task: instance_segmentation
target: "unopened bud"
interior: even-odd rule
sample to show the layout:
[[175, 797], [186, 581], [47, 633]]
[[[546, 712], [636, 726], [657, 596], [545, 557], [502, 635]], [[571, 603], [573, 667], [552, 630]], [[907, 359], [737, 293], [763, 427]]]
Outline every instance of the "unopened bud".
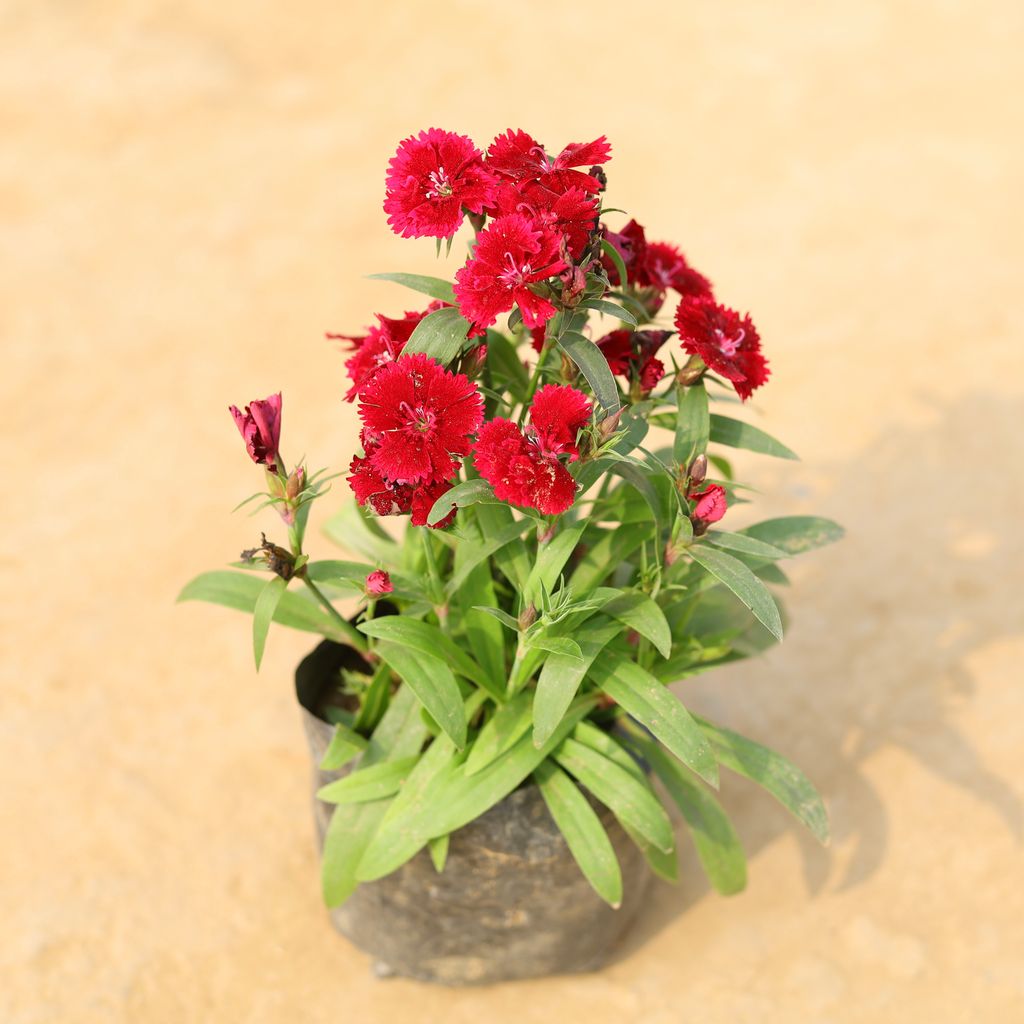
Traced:
[[276, 472], [270, 472], [269, 469], [266, 473], [266, 477], [268, 489], [271, 495], [276, 498], [282, 498], [284, 495], [284, 487], [280, 478]]
[[689, 386], [694, 384], [701, 379], [707, 368], [706, 365], [699, 356], [693, 355], [687, 362], [677, 373], [675, 379], [677, 385], [682, 386]]
[[586, 289], [586, 274], [581, 267], [573, 265], [568, 268], [560, 277], [564, 284], [561, 294], [562, 303], [567, 306], [572, 307], [578, 304]]
[[605, 191], [607, 184], [607, 176], [603, 167], [599, 165], [595, 165], [590, 168], [588, 172], [591, 177], [598, 181], [600, 186], [599, 191], [601, 192]]
[[599, 421], [597, 425], [598, 435], [602, 443], [606, 441], [617, 431], [622, 414], [622, 407], [612, 414]]
[[293, 470], [287, 479], [284, 490], [285, 497], [291, 502], [302, 492], [305, 482], [305, 468], [300, 465]]
[[524, 631], [530, 627], [536, 620], [537, 616], [537, 610], [533, 603], [524, 608], [518, 617], [518, 624], [520, 631]]
[[700, 453], [691, 461], [688, 471], [688, 475], [691, 486], [699, 486], [706, 478], [708, 462], [707, 457], [704, 453]]
[[487, 357], [487, 344], [481, 344], [463, 355], [460, 365], [460, 372], [470, 380], [475, 380], [483, 370]]

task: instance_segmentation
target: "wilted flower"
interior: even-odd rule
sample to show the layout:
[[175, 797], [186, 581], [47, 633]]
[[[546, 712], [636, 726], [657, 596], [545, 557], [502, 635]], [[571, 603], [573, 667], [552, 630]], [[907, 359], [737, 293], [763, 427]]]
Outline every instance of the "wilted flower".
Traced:
[[245, 442], [249, 455], [255, 463], [266, 466], [271, 473], [276, 472], [280, 437], [282, 397], [280, 392], [260, 401], [255, 401], [246, 406], [244, 414], [235, 406], [228, 407]]

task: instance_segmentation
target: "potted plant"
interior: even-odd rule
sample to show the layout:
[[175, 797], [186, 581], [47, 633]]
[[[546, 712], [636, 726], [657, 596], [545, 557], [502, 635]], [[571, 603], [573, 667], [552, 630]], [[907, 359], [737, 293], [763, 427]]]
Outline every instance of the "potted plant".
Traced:
[[[498, 135], [485, 154], [464, 136], [432, 128], [402, 141], [388, 168], [384, 208], [392, 229], [404, 237], [432, 237], [448, 247], [465, 220], [473, 232], [466, 261], [450, 280], [399, 273], [375, 275], [429, 296], [430, 304], [346, 337], [349, 402], [358, 402], [361, 450], [347, 470], [351, 496], [324, 528], [356, 560], [313, 559], [307, 549], [307, 518], [332, 478], [281, 456], [281, 395], [231, 410], [252, 460], [266, 469], [263, 502], [279, 512], [288, 540], [263, 539], [230, 569], [200, 575], [181, 594], [251, 612], [257, 668], [272, 621], [326, 638], [297, 670], [297, 691], [315, 761], [323, 894], [338, 927], [392, 972], [458, 984], [589, 968], [600, 965], [640, 904], [649, 874], [676, 878], [676, 839], [666, 805], [676, 804], [713, 886], [725, 894], [744, 888], [743, 848], [714, 793], [721, 769], [742, 774], [767, 789], [824, 843], [828, 828], [823, 804], [803, 774], [777, 754], [689, 711], [668, 685], [762, 651], [782, 637], [782, 615], [768, 586], [786, 583], [779, 561], [836, 539], [840, 528], [821, 518], [786, 516], [731, 531], [728, 514], [746, 499], [726, 454], [731, 447], [792, 459], [789, 449], [727, 411], [767, 381], [768, 368], [753, 321], [723, 305], [675, 246], [650, 240], [635, 219], [614, 232], [603, 223], [608, 141], [569, 145], [553, 158], [523, 130]], [[389, 517], [407, 517], [404, 532], [383, 528]], [[356, 602], [353, 617], [342, 616], [335, 602]]]

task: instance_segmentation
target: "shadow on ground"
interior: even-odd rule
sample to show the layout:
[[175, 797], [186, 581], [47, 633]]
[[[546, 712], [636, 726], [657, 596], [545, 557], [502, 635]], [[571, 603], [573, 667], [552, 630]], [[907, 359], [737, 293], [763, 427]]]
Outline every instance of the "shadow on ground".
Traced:
[[[986, 767], [985, 755], [958, 730], [954, 713], [976, 693], [971, 656], [995, 641], [1020, 635], [1024, 627], [1024, 593], [1012, 582], [1024, 579], [1019, 483], [1012, 475], [1024, 462], [1020, 402], [974, 394], [948, 407], [932, 409], [933, 421], [919, 429], [880, 434], [859, 459], [826, 467], [812, 508], [843, 523], [849, 533], [841, 545], [790, 563], [797, 584], [787, 602], [793, 621], [790, 640], [761, 663], [741, 663], [675, 687], [688, 705], [787, 754], [805, 770], [827, 798], [832, 822], [833, 844], [824, 849], [757, 788], [728, 780], [723, 796], [750, 857], [750, 873], [756, 877], [759, 851], [788, 831], [799, 838], [808, 892], [856, 887], [876, 873], [886, 856], [891, 814], [886, 795], [864, 774], [865, 763], [882, 748], [898, 747], [944, 783], [972, 794], [1020, 838], [1024, 821], [1021, 803], [1009, 785]], [[710, 890], [685, 836], [679, 887], [662, 886], [646, 907], [619, 955], [624, 957], [643, 945]], [[999, 479], [976, 480], [971, 467], [989, 462], [993, 444], [1001, 447], [1006, 473]], [[799, 471], [787, 466], [778, 476], [778, 488]]]

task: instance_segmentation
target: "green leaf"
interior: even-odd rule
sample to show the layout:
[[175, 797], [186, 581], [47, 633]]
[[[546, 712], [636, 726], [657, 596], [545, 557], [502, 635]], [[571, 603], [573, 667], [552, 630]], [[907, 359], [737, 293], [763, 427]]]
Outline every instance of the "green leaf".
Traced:
[[600, 688], [611, 697], [629, 714], [644, 726], [686, 765], [717, 789], [718, 783], [717, 765], [707, 740], [699, 726], [676, 696], [650, 673], [635, 663], [616, 654], [606, 653], [590, 670], [589, 675]]
[[686, 549], [689, 556], [729, 589], [777, 639], [782, 640], [783, 629], [779, 610], [769, 591], [746, 565], [734, 557], [705, 544], [695, 544]]
[[633, 327], [637, 327], [637, 319], [630, 313], [622, 307], [612, 302], [601, 299], [594, 299], [582, 303], [582, 308], [592, 309], [611, 316]]
[[501, 609], [490, 606], [474, 606], [473, 610], [489, 615], [511, 630], [517, 633], [519, 632], [519, 625], [517, 619]]
[[611, 242], [606, 239], [602, 239], [601, 244], [601, 250], [609, 259], [612, 263], [619, 277], [619, 287], [626, 288], [629, 282], [626, 268], [621, 256], [618, 251]]
[[444, 307], [429, 314], [417, 324], [402, 351], [403, 356], [418, 353], [424, 353], [445, 366], [454, 360], [461, 352], [466, 342], [470, 325], [460, 314], [457, 308]]
[[316, 794], [317, 798], [326, 802], [340, 804], [363, 803], [391, 796], [397, 792], [418, 760], [418, 756], [412, 756], [357, 769], [340, 779], [335, 780], [321, 787]]
[[339, 769], [354, 757], [366, 749], [368, 741], [357, 732], [343, 724], [338, 723], [329, 745], [319, 765], [320, 769], [326, 771]]
[[451, 669], [437, 657], [390, 641], [381, 641], [376, 648], [377, 652], [413, 692], [440, 727], [451, 739], [459, 749], [466, 744], [467, 727], [461, 694]]
[[397, 272], [390, 273], [380, 273], [368, 275], [369, 279], [390, 281], [427, 295], [434, 299], [451, 304], [456, 302], [451, 283], [442, 279], [429, 276]]
[[[505, 699], [506, 678], [505, 639], [502, 626], [490, 616], [474, 609], [478, 605], [493, 606], [498, 603], [493, 579], [488, 566], [480, 563], [467, 575], [462, 585], [455, 593], [454, 605], [461, 617], [467, 644], [490, 683], [489, 690], [500, 702]], [[456, 552], [456, 565], [463, 547], [461, 543]]]
[[798, 456], [790, 449], [766, 433], [748, 423], [718, 414], [710, 414], [710, 441], [717, 443], [785, 459], [798, 460]]
[[671, 655], [672, 641], [671, 630], [662, 610], [648, 595], [637, 592], [624, 594], [605, 605], [603, 611], [627, 625], [652, 643], [664, 659]]
[[523, 599], [524, 606], [537, 602], [542, 591], [552, 591], [569, 558], [573, 552], [587, 523], [581, 523], [563, 528], [548, 542], [540, 546], [535, 563], [531, 571], [524, 590]]
[[402, 615], [388, 615], [361, 622], [357, 628], [364, 634], [382, 640], [390, 641], [431, 657], [444, 659], [455, 672], [474, 682], [486, 687], [488, 681], [481, 667], [452, 640], [436, 626]]
[[825, 546], [842, 538], [845, 532], [843, 527], [828, 519], [814, 516], [791, 516], [764, 521], [740, 531], [744, 535], [751, 537], [780, 549], [791, 555], [796, 555]]
[[538, 679], [533, 706], [533, 742], [536, 747], [543, 747], [555, 732], [569, 708], [582, 682], [594, 661], [609, 641], [621, 631], [621, 625], [600, 619], [588, 623], [574, 634], [582, 652], [582, 659], [556, 654], [545, 660]]
[[[530, 567], [526, 545], [520, 541], [511, 542], [506, 541], [493, 552], [495, 562], [500, 570], [519, 592], [524, 588]], [[485, 541], [499, 537], [516, 522], [511, 509], [505, 504], [498, 505], [479, 505], [474, 508], [474, 513]], [[520, 523], [529, 524], [533, 520], [521, 518]]]
[[[507, 389], [513, 401], [520, 402], [526, 397], [529, 375], [514, 345], [502, 333], [488, 329], [487, 336], [487, 365], [493, 381], [500, 391]], [[519, 312], [518, 307], [513, 312], [513, 316]]]
[[491, 485], [484, 480], [478, 478], [458, 483], [438, 498], [434, 503], [428, 515], [428, 525], [432, 526], [437, 524], [451, 512], [453, 507], [464, 508], [482, 501], [496, 501]]
[[580, 645], [567, 637], [551, 636], [541, 632], [535, 632], [527, 638], [527, 647], [544, 651], [552, 654], [556, 654], [582, 661], [583, 655]]
[[673, 450], [674, 461], [683, 467], [687, 467], [693, 458], [706, 450], [709, 437], [710, 424], [707, 393], [703, 381], [689, 386], [681, 386], [677, 388], [677, 419]]
[[676, 761], [668, 755], [655, 742], [637, 741], [642, 754], [665, 785], [666, 790], [680, 809], [686, 822], [702, 865], [716, 891], [726, 895], [737, 893], [745, 888], [747, 879], [746, 858], [736, 832], [719, 802]]
[[610, 808], [618, 819], [666, 854], [674, 849], [674, 837], [671, 822], [657, 798], [649, 788], [624, 769], [595, 750], [568, 737], [554, 752], [554, 759], [593, 793], [596, 798]]
[[[335, 808], [326, 832], [321, 862], [321, 871], [323, 896], [327, 907], [334, 907], [344, 903], [357, 886], [356, 868], [388, 806], [388, 800], [365, 804], [339, 805]], [[410, 689], [400, 689], [374, 732], [361, 763], [365, 767], [390, 759], [399, 759], [413, 755], [421, 748], [426, 731], [418, 702]]]
[[288, 580], [276, 575], [265, 583], [256, 600], [253, 619], [253, 649], [256, 669], [259, 670], [264, 652], [267, 635], [271, 621], [288, 585]]
[[788, 556], [788, 552], [774, 546], [758, 540], [745, 534], [714, 530], [706, 534], [707, 541], [718, 547], [767, 560], [774, 561]]
[[[248, 613], [254, 613], [257, 600], [265, 585], [266, 577], [249, 573], [218, 570], [201, 574], [187, 584], [177, 597], [178, 602], [198, 600], [217, 604]], [[298, 592], [287, 591], [283, 593], [273, 612], [273, 621], [290, 628], [322, 635], [339, 642], [346, 642], [346, 636], [319, 606]]]
[[[532, 523], [530, 519], [510, 520], [506, 522], [496, 523], [492, 529], [485, 525], [483, 538], [479, 540], [461, 539], [458, 545], [455, 571], [446, 587], [446, 594], [450, 597], [458, 593], [471, 572], [488, 558], [499, 553], [501, 550], [519, 540], [520, 536]], [[497, 512], [503, 506], [479, 506], [474, 513], [483, 516], [492, 511]], [[522, 549], [523, 561], [526, 556], [525, 547], [519, 544]]]
[[812, 832], [823, 845], [829, 841], [829, 826], [827, 812], [819, 793], [801, 770], [781, 755], [768, 748], [729, 730], [717, 726], [698, 718], [700, 724], [708, 738], [719, 763], [763, 787]]
[[[464, 763], [438, 774], [418, 796], [381, 826], [365, 854], [358, 870], [359, 880], [370, 881], [390, 873], [413, 856], [432, 838], [455, 831], [477, 818], [514, 790], [552, 751], [581, 719], [593, 709], [593, 698], [583, 698], [578, 701], [556, 734], [542, 750], [535, 750], [528, 736], [522, 736], [510, 749], [475, 774], [467, 776]], [[412, 783], [411, 778], [395, 803], [404, 799]]]
[[465, 765], [466, 776], [474, 775], [514, 745], [529, 728], [531, 720], [531, 692], [522, 691], [505, 704], [499, 706], [478, 734], [471, 747]]
[[590, 385], [595, 397], [607, 414], [613, 413], [621, 407], [618, 388], [605, 356], [595, 343], [581, 334], [569, 331], [562, 334], [556, 339], [560, 348], [578, 367]]
[[596, 812], [575, 783], [549, 759], [540, 764], [533, 774], [548, 809], [566, 841], [573, 856], [584, 875], [601, 898], [616, 909], [622, 904], [622, 882], [621, 871], [611, 842]]
[[655, 531], [659, 536], [666, 524], [666, 509], [649, 473], [635, 464], [619, 463], [611, 467], [610, 472], [621, 477], [640, 494], [650, 509], [654, 524]]
[[435, 871], [439, 874], [443, 873], [449, 851], [450, 839], [450, 833], [446, 835], [434, 838], [428, 841], [429, 852]]
[[373, 517], [352, 500], [344, 502], [338, 512], [327, 520], [322, 527], [324, 535], [342, 549], [363, 555], [374, 562], [386, 565], [396, 564], [400, 557], [399, 548], [392, 537], [384, 531]]

